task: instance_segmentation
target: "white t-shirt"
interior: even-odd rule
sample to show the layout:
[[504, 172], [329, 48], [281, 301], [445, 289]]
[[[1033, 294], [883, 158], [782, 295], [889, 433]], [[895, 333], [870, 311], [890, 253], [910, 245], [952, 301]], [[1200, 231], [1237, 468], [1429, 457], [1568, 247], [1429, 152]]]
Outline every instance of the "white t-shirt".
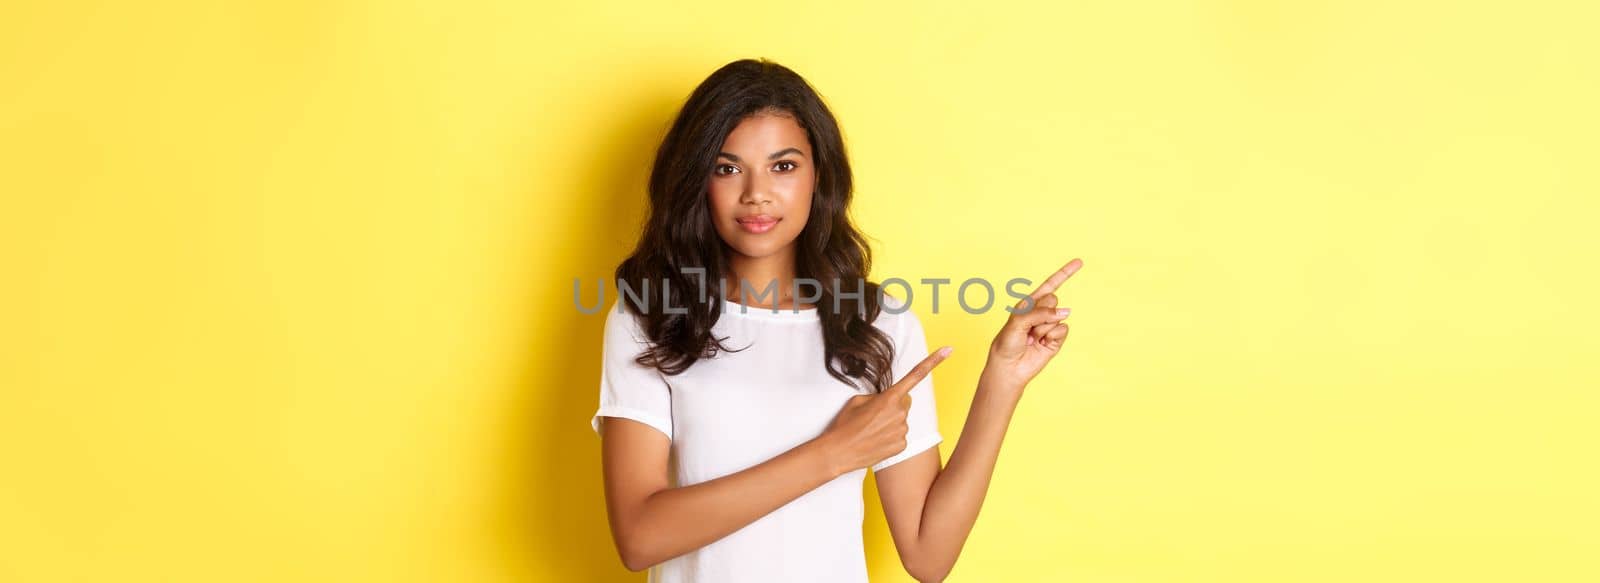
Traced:
[[[726, 300], [712, 334], [728, 337], [723, 346], [748, 349], [699, 360], [680, 375], [666, 376], [632, 360], [650, 345], [634, 317], [614, 302], [607, 311], [598, 409], [590, 424], [598, 433], [601, 416], [626, 417], [654, 427], [671, 439], [673, 486], [688, 486], [747, 469], [820, 435], [850, 397], [868, 392], [837, 380], [824, 369], [821, 321], [815, 309], [798, 310], [749, 307]], [[800, 582], [868, 582], [862, 541], [864, 468], [840, 476], [709, 545], [651, 567], [649, 583]], [[872, 466], [876, 472], [940, 444], [931, 374], [910, 391], [913, 400], [908, 416], [907, 448]], [[897, 381], [928, 354], [921, 321], [909, 310], [895, 315], [883, 309], [874, 324], [894, 341], [892, 379]], [[905, 306], [897, 298], [885, 297], [885, 307], [898, 310]]]

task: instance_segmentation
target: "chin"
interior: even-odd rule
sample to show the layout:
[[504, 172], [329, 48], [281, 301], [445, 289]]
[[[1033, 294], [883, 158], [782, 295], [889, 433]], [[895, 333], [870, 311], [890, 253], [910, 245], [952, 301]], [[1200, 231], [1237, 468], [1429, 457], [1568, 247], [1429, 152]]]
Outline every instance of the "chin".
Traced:
[[757, 236], [746, 233], [735, 227], [727, 230], [720, 230], [718, 234], [722, 240], [725, 248], [739, 255], [751, 258], [763, 258], [777, 253], [794, 242], [794, 240], [780, 242], [764, 236]]
[[786, 246], [782, 245], [729, 245], [735, 252], [746, 257], [758, 259], [774, 255], [781, 251]]

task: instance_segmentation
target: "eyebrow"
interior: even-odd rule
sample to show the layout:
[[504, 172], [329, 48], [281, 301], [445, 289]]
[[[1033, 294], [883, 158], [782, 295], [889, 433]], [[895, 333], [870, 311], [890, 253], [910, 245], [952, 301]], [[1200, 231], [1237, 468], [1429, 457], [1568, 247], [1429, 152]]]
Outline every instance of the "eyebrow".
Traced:
[[[805, 155], [798, 148], [790, 147], [769, 155], [769, 160], [774, 160], [786, 154], [791, 153], [803, 156]], [[735, 162], [743, 162], [738, 156], [725, 152], [719, 152], [718, 156], [727, 158]]]

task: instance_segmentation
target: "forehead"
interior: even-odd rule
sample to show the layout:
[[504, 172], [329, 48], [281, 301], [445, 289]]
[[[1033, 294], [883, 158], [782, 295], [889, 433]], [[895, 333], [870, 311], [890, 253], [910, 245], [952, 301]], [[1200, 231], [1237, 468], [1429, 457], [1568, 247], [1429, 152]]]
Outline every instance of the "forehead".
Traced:
[[748, 150], [762, 155], [788, 147], [794, 147], [809, 152], [809, 140], [805, 131], [792, 116], [779, 114], [762, 113], [745, 118], [732, 130], [725, 140], [724, 150]]

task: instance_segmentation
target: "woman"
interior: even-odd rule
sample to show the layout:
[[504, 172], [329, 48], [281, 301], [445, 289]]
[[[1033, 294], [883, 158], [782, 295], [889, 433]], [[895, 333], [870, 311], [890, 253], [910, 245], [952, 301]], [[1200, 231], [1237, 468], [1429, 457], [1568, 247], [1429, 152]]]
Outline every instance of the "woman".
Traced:
[[[616, 270], [620, 297], [606, 314], [600, 405], [591, 423], [601, 433], [606, 496], [611, 529], [623, 563], [632, 571], [650, 567], [652, 582], [867, 581], [861, 532], [863, 476], [872, 467], [896, 548], [906, 570], [921, 581], [941, 581], [951, 569], [979, 512], [1010, 417], [1025, 386], [1058, 351], [1068, 331], [1053, 291], [1082, 265], [1075, 258], [1019, 303], [992, 344], [963, 432], [948, 465], [942, 467], [930, 371], [950, 353], [950, 347], [928, 354], [921, 324], [907, 306], [866, 281], [871, 251], [847, 217], [853, 179], [835, 119], [812, 88], [795, 72], [767, 60], [738, 60], [719, 69], [694, 90], [662, 142], [649, 180], [650, 216], [636, 250]], [[813, 282], [806, 294], [795, 283]]]

